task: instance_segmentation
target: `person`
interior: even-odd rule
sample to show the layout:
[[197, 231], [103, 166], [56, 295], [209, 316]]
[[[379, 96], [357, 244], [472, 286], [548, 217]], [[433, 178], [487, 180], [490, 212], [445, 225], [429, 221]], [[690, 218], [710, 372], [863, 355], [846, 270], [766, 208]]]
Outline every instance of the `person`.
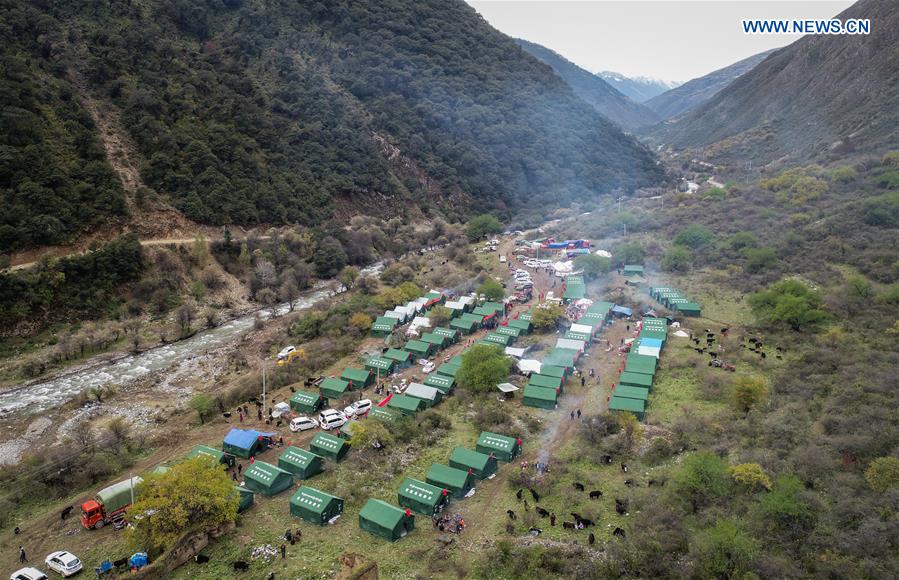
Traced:
[[551, 526], [555, 526], [556, 522], [556, 516], [553, 512], [552, 514], [551, 512], [550, 519]]
[[571, 420], [574, 420], [575, 416], [575, 412], [571, 410], [570, 415]]
[[280, 547], [281, 557], [283, 559], [287, 558], [286, 557], [286, 544], [282, 543]]
[[293, 538], [291, 529], [288, 528], [284, 536], [287, 541], [291, 541], [292, 539]]
[[279, 436], [279, 446], [283, 446], [284, 445], [284, 441], [283, 436]]
[[302, 533], [301, 528], [297, 527], [294, 536], [297, 541], [299, 541], [302, 537]]
[[577, 418], [579, 419], [581, 416], [581, 410], [579, 409], [577, 409]]
[[626, 329], [629, 333], [630, 329], [630, 325], [628, 325], [630, 324], [626, 325]]
[[25, 550], [23, 546], [19, 546], [19, 562], [22, 563], [27, 563], [28, 561], [27, 559]]
[[237, 473], [232, 471], [232, 473], [231, 473], [233, 481], [237, 482], [238, 480], [238, 478]]
[[238, 463], [237, 466], [237, 470], [239, 475], [242, 475], [242, 464]]
[[261, 421], [263, 417], [262, 416], [262, 412], [261, 408], [257, 408], [257, 412], [258, 420]]
[[585, 385], [585, 379], [582, 375], [580, 378], [580, 381], [583, 388]]
[[241, 410], [239, 413], [239, 422], [242, 423], [244, 419], [244, 416]]

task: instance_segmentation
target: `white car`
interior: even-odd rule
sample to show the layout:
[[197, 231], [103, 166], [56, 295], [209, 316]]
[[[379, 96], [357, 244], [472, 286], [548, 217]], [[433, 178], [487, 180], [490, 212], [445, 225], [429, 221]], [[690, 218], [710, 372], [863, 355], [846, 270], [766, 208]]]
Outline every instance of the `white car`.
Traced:
[[506, 263], [507, 261], [507, 259], [505, 255], [501, 255], [499, 258], [500, 263]]
[[279, 352], [277, 356], [277, 360], [283, 360], [287, 358], [291, 353], [296, 351], [296, 347], [291, 345], [286, 347]]
[[366, 415], [370, 410], [372, 406], [372, 401], [368, 399], [362, 399], [351, 404], [344, 409], [344, 415], [347, 417], [361, 417]]
[[70, 576], [82, 570], [82, 563], [78, 558], [69, 552], [65, 551], [58, 551], [52, 553], [47, 556], [45, 561], [47, 566], [51, 569], [59, 573], [64, 577]]
[[318, 423], [315, 419], [305, 416], [297, 417], [291, 420], [289, 427], [292, 432], [300, 432], [318, 427]]
[[319, 418], [319, 424], [322, 429], [326, 430], [337, 429], [344, 425], [347, 421], [347, 417], [342, 413], [336, 410], [329, 409], [321, 412]]
[[423, 366], [422, 370], [424, 374], [428, 374], [432, 372], [436, 367], [436, 366], [434, 362], [428, 362], [427, 364]]
[[44, 573], [37, 569], [32, 567], [27, 567], [18, 570], [10, 575], [10, 580], [48, 580], [48, 577]]

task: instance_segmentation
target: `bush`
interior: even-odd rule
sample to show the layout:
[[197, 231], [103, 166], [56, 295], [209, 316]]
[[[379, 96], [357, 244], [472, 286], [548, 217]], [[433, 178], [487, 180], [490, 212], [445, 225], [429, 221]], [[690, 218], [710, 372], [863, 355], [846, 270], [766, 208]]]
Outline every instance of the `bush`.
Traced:
[[673, 472], [671, 485], [672, 499], [677, 502], [684, 501], [689, 503], [691, 511], [695, 513], [701, 506], [724, 495], [728, 489], [728, 479], [727, 466], [721, 458], [711, 452], [701, 451], [685, 457], [680, 467]]
[[795, 331], [814, 330], [822, 323], [829, 319], [829, 315], [823, 309], [823, 301], [819, 295], [797, 280], [784, 280], [773, 285], [766, 290], [750, 296], [750, 302], [753, 312], [760, 321], [770, 326], [788, 327]]
[[696, 543], [693, 551], [693, 557], [697, 568], [695, 576], [702, 578], [742, 578], [748, 572], [751, 562], [758, 550], [758, 542], [745, 533], [737, 520], [725, 519], [717, 522], [710, 528], [698, 534]]
[[884, 492], [892, 488], [899, 487], [899, 459], [892, 457], [881, 457], [872, 461], [865, 473], [865, 477], [870, 487], [874, 490], [880, 492]]
[[635, 243], [627, 243], [618, 247], [613, 253], [615, 260], [622, 263], [629, 264], [640, 264], [643, 262], [645, 254], [643, 247], [639, 244]]
[[689, 271], [693, 258], [692, 252], [686, 246], [675, 245], [668, 250], [662, 260], [662, 266], [664, 270], [671, 272], [685, 273]]
[[539, 305], [532, 310], [532, 323], [535, 329], [543, 331], [547, 331], [556, 327], [559, 319], [563, 316], [564, 312], [561, 306], [556, 303], [544, 303]]
[[503, 225], [497, 218], [489, 214], [482, 214], [472, 219], [468, 224], [466, 228], [466, 235], [469, 240], [473, 242], [481, 239], [490, 234], [499, 233], [503, 231]]
[[396, 286], [404, 282], [411, 282], [414, 278], [414, 273], [410, 267], [398, 263], [394, 263], [384, 269], [380, 276], [381, 281], [392, 286]]
[[589, 279], [595, 278], [609, 271], [612, 262], [607, 257], [591, 254], [577, 257], [574, 261], [574, 266], [575, 270], [582, 270], [585, 277]]
[[745, 268], [747, 272], [754, 273], [758, 273], [773, 267], [777, 262], [777, 255], [771, 248], [748, 248], [743, 252], [746, 259]]
[[674, 244], [688, 247], [694, 250], [701, 248], [710, 244], [713, 238], [712, 233], [704, 227], [697, 225], [692, 225], [679, 233], [674, 240]]
[[770, 479], [761, 466], [755, 463], [744, 463], [730, 467], [730, 474], [735, 481], [753, 492], [762, 489], [767, 490], [771, 489], [772, 484]]
[[847, 183], [856, 179], [858, 174], [856, 170], [848, 166], [840, 166], [842, 167], [837, 167], [831, 170], [829, 176], [831, 181], [839, 183]]
[[209, 395], [204, 393], [200, 393], [191, 398], [189, 402], [190, 407], [197, 412], [201, 424], [205, 423], [206, 419], [214, 415], [217, 409], [217, 404], [214, 398]]
[[505, 295], [503, 287], [496, 281], [492, 279], [487, 279], [478, 287], [476, 291], [479, 295], [483, 295], [490, 301], [502, 301]]

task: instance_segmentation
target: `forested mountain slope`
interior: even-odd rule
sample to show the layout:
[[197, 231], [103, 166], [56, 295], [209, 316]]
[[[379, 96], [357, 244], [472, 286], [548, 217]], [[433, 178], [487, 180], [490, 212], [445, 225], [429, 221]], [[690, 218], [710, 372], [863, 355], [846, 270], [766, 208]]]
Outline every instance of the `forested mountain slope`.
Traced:
[[645, 106], [662, 118], [666, 119], [678, 116], [697, 107], [710, 99], [740, 76], [749, 71], [771, 54], [773, 50], [757, 54], [703, 76], [691, 80], [677, 87], [660, 94], [645, 102]]
[[763, 62], [739, 78], [704, 105], [672, 123], [661, 126], [655, 137], [677, 147], [713, 146], [710, 154], [766, 161], [781, 158], [802, 159], [833, 156], [838, 158], [851, 153], [885, 149], [899, 140], [899, 4], [893, 0], [862, 0], [840, 14], [839, 18], [870, 18], [872, 25], [869, 35], [839, 36], [827, 35], [807, 36], [772, 54]]
[[92, 98], [117, 109], [141, 160], [141, 179], [190, 219], [206, 224], [323, 223], [337, 206], [395, 212], [414, 203], [452, 215], [484, 210], [510, 211], [527, 203], [552, 202], [655, 182], [661, 174], [651, 154], [584, 103], [550, 69], [522, 51], [463, 2], [396, 0], [373, 3], [342, 1], [309, 4], [275, 0], [160, 0], [87, 3], [65, 0], [49, 3], [28, 3], [0, 0], [0, 35], [4, 50], [0, 93], [4, 109], [23, 112], [4, 116], [0, 170], [0, 246], [7, 248], [62, 242], [110, 215], [125, 211], [121, 188], [101, 154], [92, 120], [79, 102], [77, 85], [88, 87]]
[[564, 80], [570, 85], [576, 94], [609, 119], [627, 129], [631, 129], [655, 123], [661, 119], [651, 110], [625, 96], [600, 77], [576, 65], [550, 49], [538, 44], [521, 39], [516, 39], [517, 43], [527, 52], [548, 65]]

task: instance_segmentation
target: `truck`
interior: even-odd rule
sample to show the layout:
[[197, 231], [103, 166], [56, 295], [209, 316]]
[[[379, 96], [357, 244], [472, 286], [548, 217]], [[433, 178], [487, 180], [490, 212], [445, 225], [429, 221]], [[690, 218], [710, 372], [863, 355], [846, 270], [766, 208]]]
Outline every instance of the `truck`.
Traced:
[[131, 507], [135, 488], [144, 480], [136, 476], [109, 486], [99, 491], [94, 498], [84, 502], [81, 506], [81, 523], [85, 529], [98, 529], [122, 515]]

